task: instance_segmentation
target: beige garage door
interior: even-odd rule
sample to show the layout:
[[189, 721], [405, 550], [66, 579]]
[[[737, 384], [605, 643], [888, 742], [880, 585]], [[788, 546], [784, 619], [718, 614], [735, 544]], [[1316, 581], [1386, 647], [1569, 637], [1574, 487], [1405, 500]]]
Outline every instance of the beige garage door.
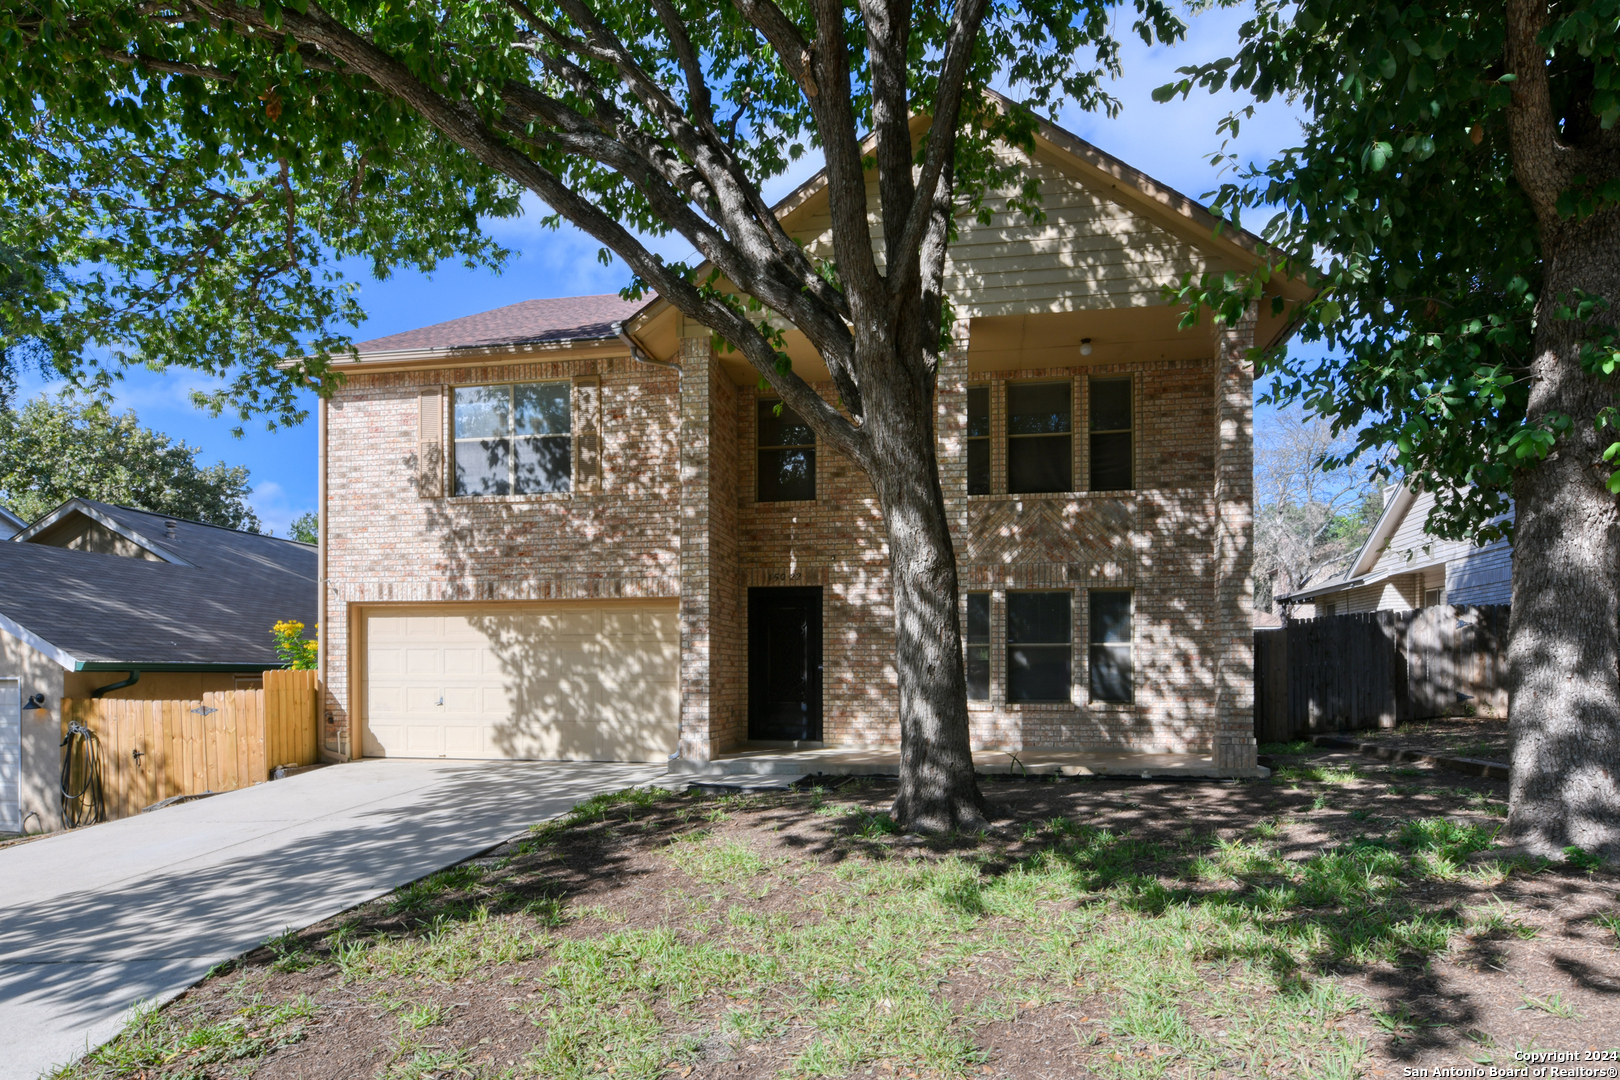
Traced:
[[366, 756], [664, 761], [675, 748], [678, 728], [678, 612], [674, 603], [565, 603], [495, 608], [435, 607], [370, 612], [365, 619]]

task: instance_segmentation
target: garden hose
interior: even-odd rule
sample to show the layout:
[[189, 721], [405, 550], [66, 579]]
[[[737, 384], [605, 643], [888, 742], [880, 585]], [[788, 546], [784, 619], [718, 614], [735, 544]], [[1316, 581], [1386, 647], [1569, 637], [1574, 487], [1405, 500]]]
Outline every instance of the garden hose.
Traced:
[[[60, 747], [64, 748], [61, 776], [61, 816], [64, 827], [70, 829], [105, 821], [99, 741], [93, 732], [77, 721], [72, 721]], [[78, 791], [73, 790], [75, 777], [80, 781]]]

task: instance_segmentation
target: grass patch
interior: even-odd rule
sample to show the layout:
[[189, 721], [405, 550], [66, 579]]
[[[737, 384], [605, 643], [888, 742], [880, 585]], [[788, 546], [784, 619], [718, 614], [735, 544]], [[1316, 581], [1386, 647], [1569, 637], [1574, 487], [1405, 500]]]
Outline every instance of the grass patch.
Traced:
[[313, 1000], [307, 995], [275, 1003], [258, 993], [224, 1017], [203, 1019], [195, 1008], [139, 1009], [118, 1039], [95, 1050], [73, 1066], [61, 1068], [48, 1075], [54, 1080], [147, 1076], [204, 1077], [225, 1070], [238, 1071], [242, 1065], [303, 1040], [307, 1021], [315, 1014]]

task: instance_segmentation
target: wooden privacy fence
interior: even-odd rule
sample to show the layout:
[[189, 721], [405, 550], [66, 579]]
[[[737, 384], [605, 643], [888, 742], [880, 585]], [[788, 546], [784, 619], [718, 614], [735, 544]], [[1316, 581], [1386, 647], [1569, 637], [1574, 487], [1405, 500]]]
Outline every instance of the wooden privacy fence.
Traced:
[[311, 765], [319, 761], [318, 710], [321, 697], [316, 671], [273, 670], [264, 672], [264, 689], [206, 693], [200, 700], [96, 699], [62, 700], [63, 734], [75, 719], [96, 735], [101, 755], [103, 796], [108, 820], [122, 818], [170, 797], [233, 790], [266, 781], [278, 765]]
[[1505, 682], [1508, 605], [1469, 607], [1442, 605], [1415, 610], [1358, 613], [1295, 621], [1282, 628], [1255, 630], [1255, 731], [1260, 742], [1283, 742], [1302, 735], [1391, 726], [1404, 721], [1473, 711], [1488, 715], [1505, 715], [1507, 706]]

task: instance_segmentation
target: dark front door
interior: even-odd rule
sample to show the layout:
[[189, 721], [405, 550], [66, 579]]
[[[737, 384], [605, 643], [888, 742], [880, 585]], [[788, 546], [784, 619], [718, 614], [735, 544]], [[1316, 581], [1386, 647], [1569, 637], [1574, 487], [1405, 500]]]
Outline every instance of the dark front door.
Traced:
[[820, 587], [750, 588], [749, 593], [749, 739], [763, 741], [819, 741], [822, 736], [822, 624]]

